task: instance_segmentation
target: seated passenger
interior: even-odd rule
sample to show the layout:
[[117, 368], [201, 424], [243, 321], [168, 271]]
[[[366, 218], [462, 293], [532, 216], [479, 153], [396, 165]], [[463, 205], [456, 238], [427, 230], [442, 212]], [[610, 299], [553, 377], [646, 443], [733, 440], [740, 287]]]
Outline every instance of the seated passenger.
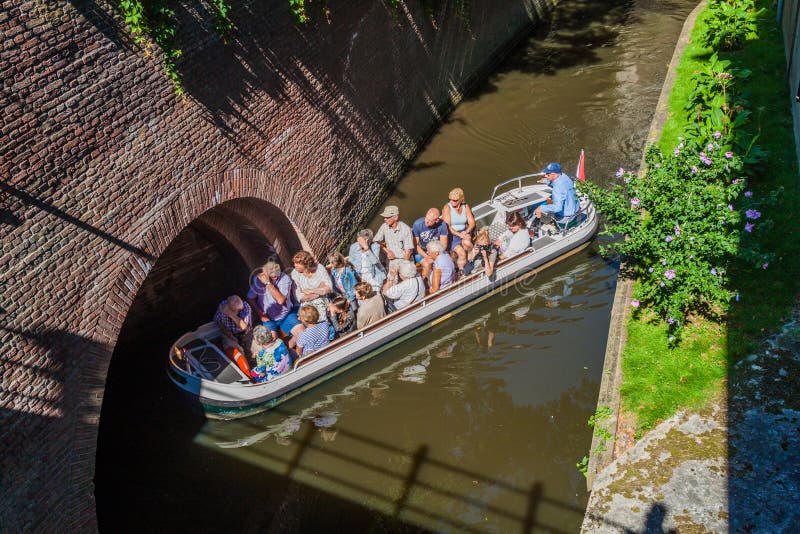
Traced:
[[384, 317], [386, 313], [383, 299], [381, 295], [375, 292], [371, 285], [365, 282], [360, 282], [355, 287], [356, 296], [359, 301], [359, 306], [357, 312], [357, 328], [360, 329]]
[[254, 381], [258, 383], [268, 381], [286, 372], [291, 369], [292, 361], [288, 350], [282, 339], [273, 337], [273, 333], [268, 330], [269, 329], [261, 324], [253, 328], [253, 334], [252, 353], [255, 359], [255, 365], [251, 370], [251, 374]]
[[352, 268], [347, 263], [344, 256], [340, 252], [336, 252], [329, 255], [329, 260], [331, 267], [331, 277], [338, 292], [347, 298], [353, 310], [357, 309], [358, 306], [355, 293], [355, 286], [358, 282], [355, 274]]
[[399, 219], [399, 210], [397, 206], [389, 205], [383, 211], [380, 216], [384, 218], [384, 222], [379, 228], [374, 237], [375, 242], [382, 243], [387, 257], [390, 263], [395, 262], [402, 259], [407, 260], [411, 259], [414, 247], [414, 242], [412, 232], [410, 227]]
[[488, 228], [484, 228], [477, 233], [472, 251], [468, 254], [468, 260], [471, 264], [473, 272], [484, 269], [487, 276], [492, 276], [498, 253], [497, 247], [493, 246], [490, 240]]
[[372, 231], [368, 229], [364, 229], [357, 233], [357, 242], [352, 244], [349, 250], [349, 261], [360, 280], [370, 283], [374, 289], [378, 290], [384, 282], [386, 275], [385, 269], [380, 259], [380, 246], [372, 241], [373, 237]]
[[330, 340], [330, 324], [324, 319], [320, 321], [320, 316], [315, 306], [306, 304], [301, 307], [299, 311], [298, 316], [305, 328], [297, 337], [297, 354], [301, 356], [306, 356], [326, 346]]
[[438, 240], [442, 243], [445, 249], [447, 249], [449, 232], [446, 223], [440, 219], [440, 215], [439, 210], [435, 208], [430, 208], [424, 217], [421, 217], [415, 221], [412, 227], [412, 232], [414, 239], [416, 252], [414, 257], [415, 261], [422, 265], [422, 277], [427, 279], [429, 275], [433, 261], [427, 254], [427, 244], [432, 241]]
[[506, 221], [508, 228], [494, 243], [499, 249], [500, 253], [499, 260], [503, 260], [519, 254], [525, 251], [530, 245], [530, 235], [527, 230], [525, 222], [521, 215], [517, 212], [513, 212], [508, 214]]
[[445, 252], [442, 244], [437, 241], [430, 241], [427, 246], [427, 251], [428, 255], [433, 261], [432, 269], [430, 275], [430, 292], [433, 293], [452, 284], [455, 279], [456, 266], [450, 256]]
[[472, 246], [472, 233], [475, 227], [475, 221], [474, 216], [470, 207], [465, 201], [464, 191], [460, 188], [454, 188], [448, 195], [449, 199], [448, 203], [443, 207], [441, 219], [448, 225], [450, 236], [450, 250], [454, 252], [460, 269], [462, 269], [466, 263], [466, 257]]
[[295, 285], [295, 298], [301, 304], [310, 304], [316, 308], [319, 317], [324, 317], [327, 309], [328, 295], [332, 292], [333, 284], [329, 274], [325, 267], [318, 263], [308, 251], [299, 251], [292, 258], [294, 268], [290, 275]]
[[332, 299], [328, 306], [327, 313], [327, 320], [331, 326], [331, 334], [330, 339], [344, 335], [355, 329], [356, 322], [356, 318], [352, 308], [350, 306], [349, 302], [344, 296], [338, 295]]
[[398, 310], [417, 300], [424, 298], [425, 294], [425, 285], [423, 280], [417, 273], [415, 266], [410, 263], [401, 263], [398, 268], [390, 267], [390, 272], [383, 289], [383, 293], [389, 300], [393, 309]]
[[273, 338], [277, 338], [280, 331], [286, 336], [291, 336], [289, 343], [290, 348], [294, 347], [297, 334], [303, 329], [296, 313], [292, 311], [293, 306], [292, 291], [294, 285], [292, 280], [287, 274], [283, 273], [279, 264], [274, 261], [267, 261], [263, 266], [260, 272], [252, 279], [250, 288], [247, 294], [247, 300], [253, 310], [257, 322], [266, 327], [272, 334]]
[[219, 327], [223, 337], [223, 347], [231, 357], [233, 349], [237, 349], [243, 354], [249, 356], [252, 336], [251, 307], [237, 295], [231, 295], [220, 303], [214, 315], [214, 321]]
[[540, 219], [544, 216], [552, 216], [559, 222], [565, 222], [571, 217], [577, 213], [580, 207], [576, 194], [573, 180], [567, 174], [563, 173], [560, 164], [551, 161], [543, 170], [544, 176], [539, 182], [549, 184], [552, 188], [551, 203], [542, 205], [536, 208], [534, 213], [535, 217]]

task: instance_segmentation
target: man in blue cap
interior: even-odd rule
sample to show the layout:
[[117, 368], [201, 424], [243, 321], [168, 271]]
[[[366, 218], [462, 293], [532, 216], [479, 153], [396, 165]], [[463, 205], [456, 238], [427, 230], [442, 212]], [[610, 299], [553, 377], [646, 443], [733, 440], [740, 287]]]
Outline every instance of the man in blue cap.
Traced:
[[558, 222], [563, 223], [575, 214], [579, 209], [579, 203], [576, 195], [573, 181], [567, 174], [563, 173], [560, 164], [551, 161], [543, 170], [544, 178], [539, 182], [549, 184], [552, 188], [551, 203], [541, 205], [537, 207], [534, 213], [535, 217], [541, 218], [543, 214], [548, 214], [555, 218]]

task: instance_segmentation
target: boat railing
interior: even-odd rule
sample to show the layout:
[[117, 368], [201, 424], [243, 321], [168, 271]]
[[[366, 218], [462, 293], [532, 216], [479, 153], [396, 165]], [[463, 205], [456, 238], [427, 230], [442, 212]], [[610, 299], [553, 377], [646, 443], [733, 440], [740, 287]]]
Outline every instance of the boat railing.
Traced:
[[521, 191], [522, 189], [522, 181], [527, 179], [544, 176], [544, 173], [537, 173], [524, 175], [507, 180], [501, 183], [496, 185], [493, 190], [490, 200], [491, 203], [496, 197], [498, 190], [511, 183], [517, 182], [517, 189]]

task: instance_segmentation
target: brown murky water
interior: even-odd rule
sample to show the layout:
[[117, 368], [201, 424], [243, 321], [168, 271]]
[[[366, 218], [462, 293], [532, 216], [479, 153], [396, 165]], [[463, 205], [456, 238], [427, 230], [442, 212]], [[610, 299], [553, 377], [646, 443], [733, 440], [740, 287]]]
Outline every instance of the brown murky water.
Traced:
[[[123, 378], [110, 377], [98, 455], [97, 494], [101, 528], [111, 530], [124, 523], [132, 529], [258, 531], [338, 530], [529, 531], [575, 532], [580, 526], [587, 497], [584, 479], [574, 464], [589, 451], [591, 432], [585, 423], [595, 408], [617, 268], [596, 256], [595, 245], [504, 294], [499, 294], [268, 413], [235, 422], [208, 422], [171, 407], [176, 393], [164, 379], [163, 390], [146, 399], [129, 397]], [[563, 2], [551, 21], [500, 66], [495, 73], [451, 114], [389, 199], [409, 224], [431, 206], [442, 207], [451, 188], [464, 187], [469, 202], [479, 203], [500, 180], [541, 169], [548, 161], [559, 161], [569, 170], [574, 169], [580, 148], [586, 149], [588, 178], [605, 183], [617, 167], [636, 167], [671, 54], [685, 17], [697, 2], [632, 0], [625, 2]]]

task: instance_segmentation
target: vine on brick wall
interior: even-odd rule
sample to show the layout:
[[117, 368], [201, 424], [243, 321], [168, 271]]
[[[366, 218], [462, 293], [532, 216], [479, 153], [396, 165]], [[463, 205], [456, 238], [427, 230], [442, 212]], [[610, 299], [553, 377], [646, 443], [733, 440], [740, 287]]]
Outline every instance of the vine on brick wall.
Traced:
[[[147, 46], [153, 43], [160, 48], [166, 74], [174, 86], [176, 94], [182, 96], [184, 91], [180, 74], [177, 68], [176, 60], [182, 55], [182, 51], [176, 47], [175, 40], [177, 29], [177, 23], [175, 11], [169, 7], [166, 0], [120, 0], [119, 5], [124, 19], [137, 43]], [[230, 4], [228, 0], [208, 0], [211, 9], [215, 17], [214, 27], [225, 43], [227, 38], [233, 26], [229, 18]]]
[[[174, 86], [176, 94], [183, 97], [184, 89], [176, 61], [183, 53], [176, 45], [175, 40], [177, 30], [176, 12], [167, 4], [178, 0], [119, 0], [119, 7], [124, 19], [137, 43], [148, 47], [153, 43], [160, 48], [166, 74]], [[233, 24], [230, 18], [231, 5], [230, 0], [203, 0], [214, 14], [214, 27], [223, 42], [227, 44], [229, 36], [233, 29]], [[290, 12], [297, 23], [302, 24], [309, 22], [307, 5], [314, 0], [287, 0]], [[471, 32], [472, 0], [455, 0], [455, 15]], [[422, 0], [423, 8], [435, 26], [433, 3], [438, 0]], [[330, 22], [330, 11], [327, 0], [318, 0], [329, 24]], [[387, 0], [393, 13], [398, 13], [402, 0]]]

